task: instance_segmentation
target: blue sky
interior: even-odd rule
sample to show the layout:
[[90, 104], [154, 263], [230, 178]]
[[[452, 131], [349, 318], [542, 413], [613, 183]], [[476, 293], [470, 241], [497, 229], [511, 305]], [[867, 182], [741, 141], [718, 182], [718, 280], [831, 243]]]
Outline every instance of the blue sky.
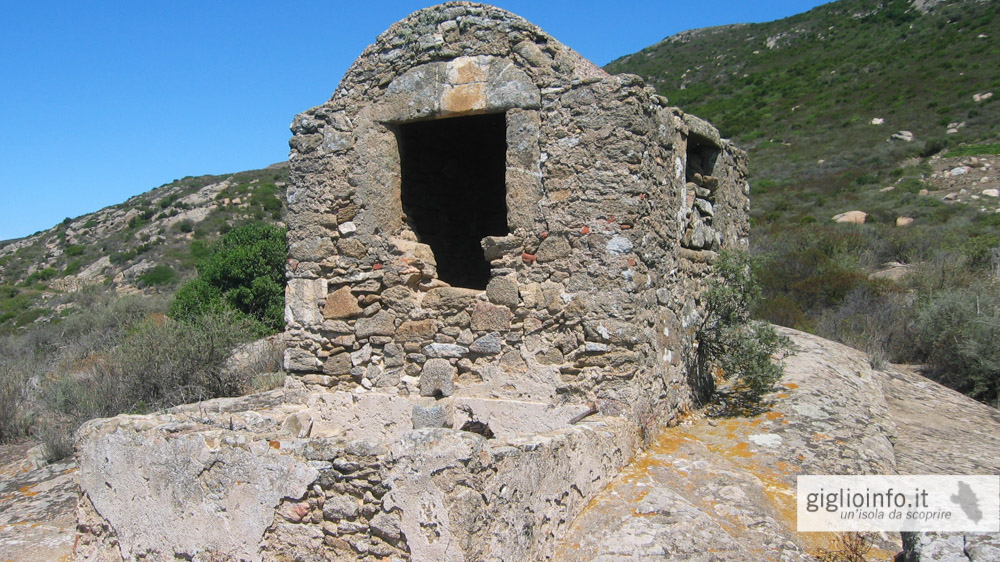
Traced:
[[[277, 1], [37, 2], [5, 2], [0, 29], [0, 240], [21, 237], [115, 203], [186, 175], [220, 174], [258, 168], [287, 159], [288, 126], [294, 114], [326, 101], [351, 62], [389, 25], [433, 1]], [[770, 21], [802, 12], [826, 2], [814, 0], [749, 1], [629, 1], [499, 0], [493, 3], [528, 19], [600, 66], [683, 30], [723, 24]]]

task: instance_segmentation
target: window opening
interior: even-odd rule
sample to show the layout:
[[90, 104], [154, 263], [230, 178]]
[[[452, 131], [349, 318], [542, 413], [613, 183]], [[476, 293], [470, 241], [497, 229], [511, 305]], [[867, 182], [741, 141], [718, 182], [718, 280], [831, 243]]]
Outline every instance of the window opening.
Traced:
[[685, 181], [689, 182], [694, 181], [694, 174], [697, 173], [703, 176], [711, 176], [720, 150], [712, 142], [692, 133], [687, 140], [687, 159], [686, 176]]
[[395, 132], [400, 155], [402, 209], [418, 240], [431, 246], [437, 263], [438, 277], [453, 286], [484, 289], [490, 277], [490, 267], [484, 256], [481, 241], [485, 236], [502, 236], [509, 233], [507, 222], [505, 174], [506, 162], [506, 119], [503, 113], [446, 118], [398, 125]]

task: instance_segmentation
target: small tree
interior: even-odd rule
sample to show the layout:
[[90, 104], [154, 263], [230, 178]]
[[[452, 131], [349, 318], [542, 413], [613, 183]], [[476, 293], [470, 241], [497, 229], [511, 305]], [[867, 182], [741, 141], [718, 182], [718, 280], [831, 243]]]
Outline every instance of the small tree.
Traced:
[[188, 320], [211, 311], [233, 309], [258, 321], [264, 334], [281, 331], [284, 325], [284, 266], [286, 254], [285, 230], [262, 222], [253, 222], [238, 227], [226, 233], [217, 244], [213, 252], [197, 265], [200, 278], [188, 283], [179, 290], [170, 309], [170, 315], [177, 319]]
[[727, 251], [722, 253], [716, 265], [717, 278], [710, 282], [704, 295], [705, 315], [697, 334], [701, 364], [717, 366], [725, 378], [737, 377], [739, 389], [748, 401], [757, 403], [783, 374], [783, 365], [772, 360], [772, 356], [788, 347], [790, 342], [769, 324], [751, 319], [750, 314], [761, 294], [761, 287], [753, 273], [749, 256], [744, 252]]

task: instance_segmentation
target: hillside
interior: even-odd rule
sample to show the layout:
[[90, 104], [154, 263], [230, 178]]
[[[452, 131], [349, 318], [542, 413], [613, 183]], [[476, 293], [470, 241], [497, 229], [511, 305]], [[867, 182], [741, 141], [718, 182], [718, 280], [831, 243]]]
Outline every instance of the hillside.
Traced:
[[[982, 95], [1000, 89], [1000, 45], [996, 40], [998, 4], [971, 0], [956, 2], [840, 0], [792, 17], [769, 23], [717, 27], [684, 32], [606, 66], [611, 73], [631, 72], [642, 76], [674, 104], [709, 120], [750, 152], [752, 170], [756, 178], [806, 187], [867, 172], [869, 168], [887, 167], [906, 156], [928, 154], [948, 145], [997, 138], [1000, 109], [995, 96], [982, 101]], [[900, 129], [913, 132], [914, 141], [886, 142]]]
[[75, 218], [68, 218], [52, 228], [24, 238], [0, 243], [0, 334], [66, 313], [74, 306], [75, 294], [88, 287], [93, 292], [113, 291], [116, 295], [172, 293], [181, 282], [195, 275], [194, 264], [207, 254], [214, 240], [238, 223], [254, 220], [281, 223], [284, 211], [284, 190], [288, 180], [288, 164], [282, 163], [262, 169], [217, 176], [185, 177], [133, 197], [123, 203]]

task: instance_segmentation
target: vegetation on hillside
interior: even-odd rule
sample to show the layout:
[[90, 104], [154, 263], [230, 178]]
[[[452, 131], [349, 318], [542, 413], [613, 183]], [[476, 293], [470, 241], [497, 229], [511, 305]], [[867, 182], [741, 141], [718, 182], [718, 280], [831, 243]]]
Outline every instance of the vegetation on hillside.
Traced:
[[[181, 283], [196, 276], [196, 264], [205, 257], [216, 240], [235, 226], [250, 221], [281, 222], [284, 212], [284, 187], [289, 179], [286, 165], [223, 176], [187, 177], [164, 185], [130, 199], [124, 203], [73, 219], [68, 218], [55, 227], [22, 240], [8, 241], [0, 248], [0, 334], [12, 332], [38, 322], [56, 321], [73, 307], [73, 293], [83, 285], [96, 284], [110, 290], [151, 294], [172, 294]], [[110, 262], [103, 266], [98, 262], [103, 259]], [[85, 273], [90, 277], [77, 279]]]
[[[923, 15], [906, 0], [840, 0], [792, 17], [769, 23], [728, 26], [686, 32], [608, 64], [609, 72], [639, 74], [676, 105], [718, 125], [722, 133], [749, 149], [755, 176], [776, 181], [804, 182], [845, 172], [891, 164], [905, 154], [998, 135], [1000, 108], [996, 96], [982, 103], [974, 101], [973, 95], [1000, 89], [1000, 45], [994, 38], [1000, 6], [993, 2], [958, 1], [940, 3]], [[915, 132], [917, 143], [887, 143], [888, 136], [899, 129]], [[965, 123], [955, 135], [945, 136], [949, 124]], [[872, 126], [873, 118], [885, 119], [884, 126]]]
[[32, 436], [46, 444], [48, 456], [56, 459], [72, 452], [72, 434], [85, 420], [125, 413], [143, 413], [203, 399], [238, 395], [272, 386], [279, 378], [281, 352], [269, 343], [249, 345], [252, 339], [279, 331], [283, 325], [285, 240], [284, 227], [268, 223], [282, 220], [287, 167], [278, 167], [221, 177], [184, 178], [140, 195], [121, 205], [61, 223], [54, 228], [0, 247], [0, 442]]
[[199, 277], [183, 286], [178, 292], [170, 308], [171, 317], [183, 320], [192, 320], [214, 311], [230, 311], [248, 319], [256, 325], [255, 332], [264, 334], [282, 331], [284, 324], [284, 266], [287, 253], [285, 230], [262, 222], [253, 222], [235, 228], [224, 235], [213, 250], [197, 264]]
[[79, 293], [77, 311], [58, 322], [40, 323], [0, 339], [0, 441], [14, 440], [29, 434], [45, 443], [50, 458], [59, 458], [72, 452], [72, 435], [78, 426], [89, 419], [127, 413], [143, 413], [207, 398], [238, 395], [272, 385], [272, 373], [280, 369], [280, 353], [270, 345], [243, 351], [250, 356], [238, 369], [228, 364], [233, 350], [252, 339], [256, 323], [232, 311], [212, 311], [184, 323], [166, 316], [167, 299], [162, 296], [112, 296], [91, 288]]

